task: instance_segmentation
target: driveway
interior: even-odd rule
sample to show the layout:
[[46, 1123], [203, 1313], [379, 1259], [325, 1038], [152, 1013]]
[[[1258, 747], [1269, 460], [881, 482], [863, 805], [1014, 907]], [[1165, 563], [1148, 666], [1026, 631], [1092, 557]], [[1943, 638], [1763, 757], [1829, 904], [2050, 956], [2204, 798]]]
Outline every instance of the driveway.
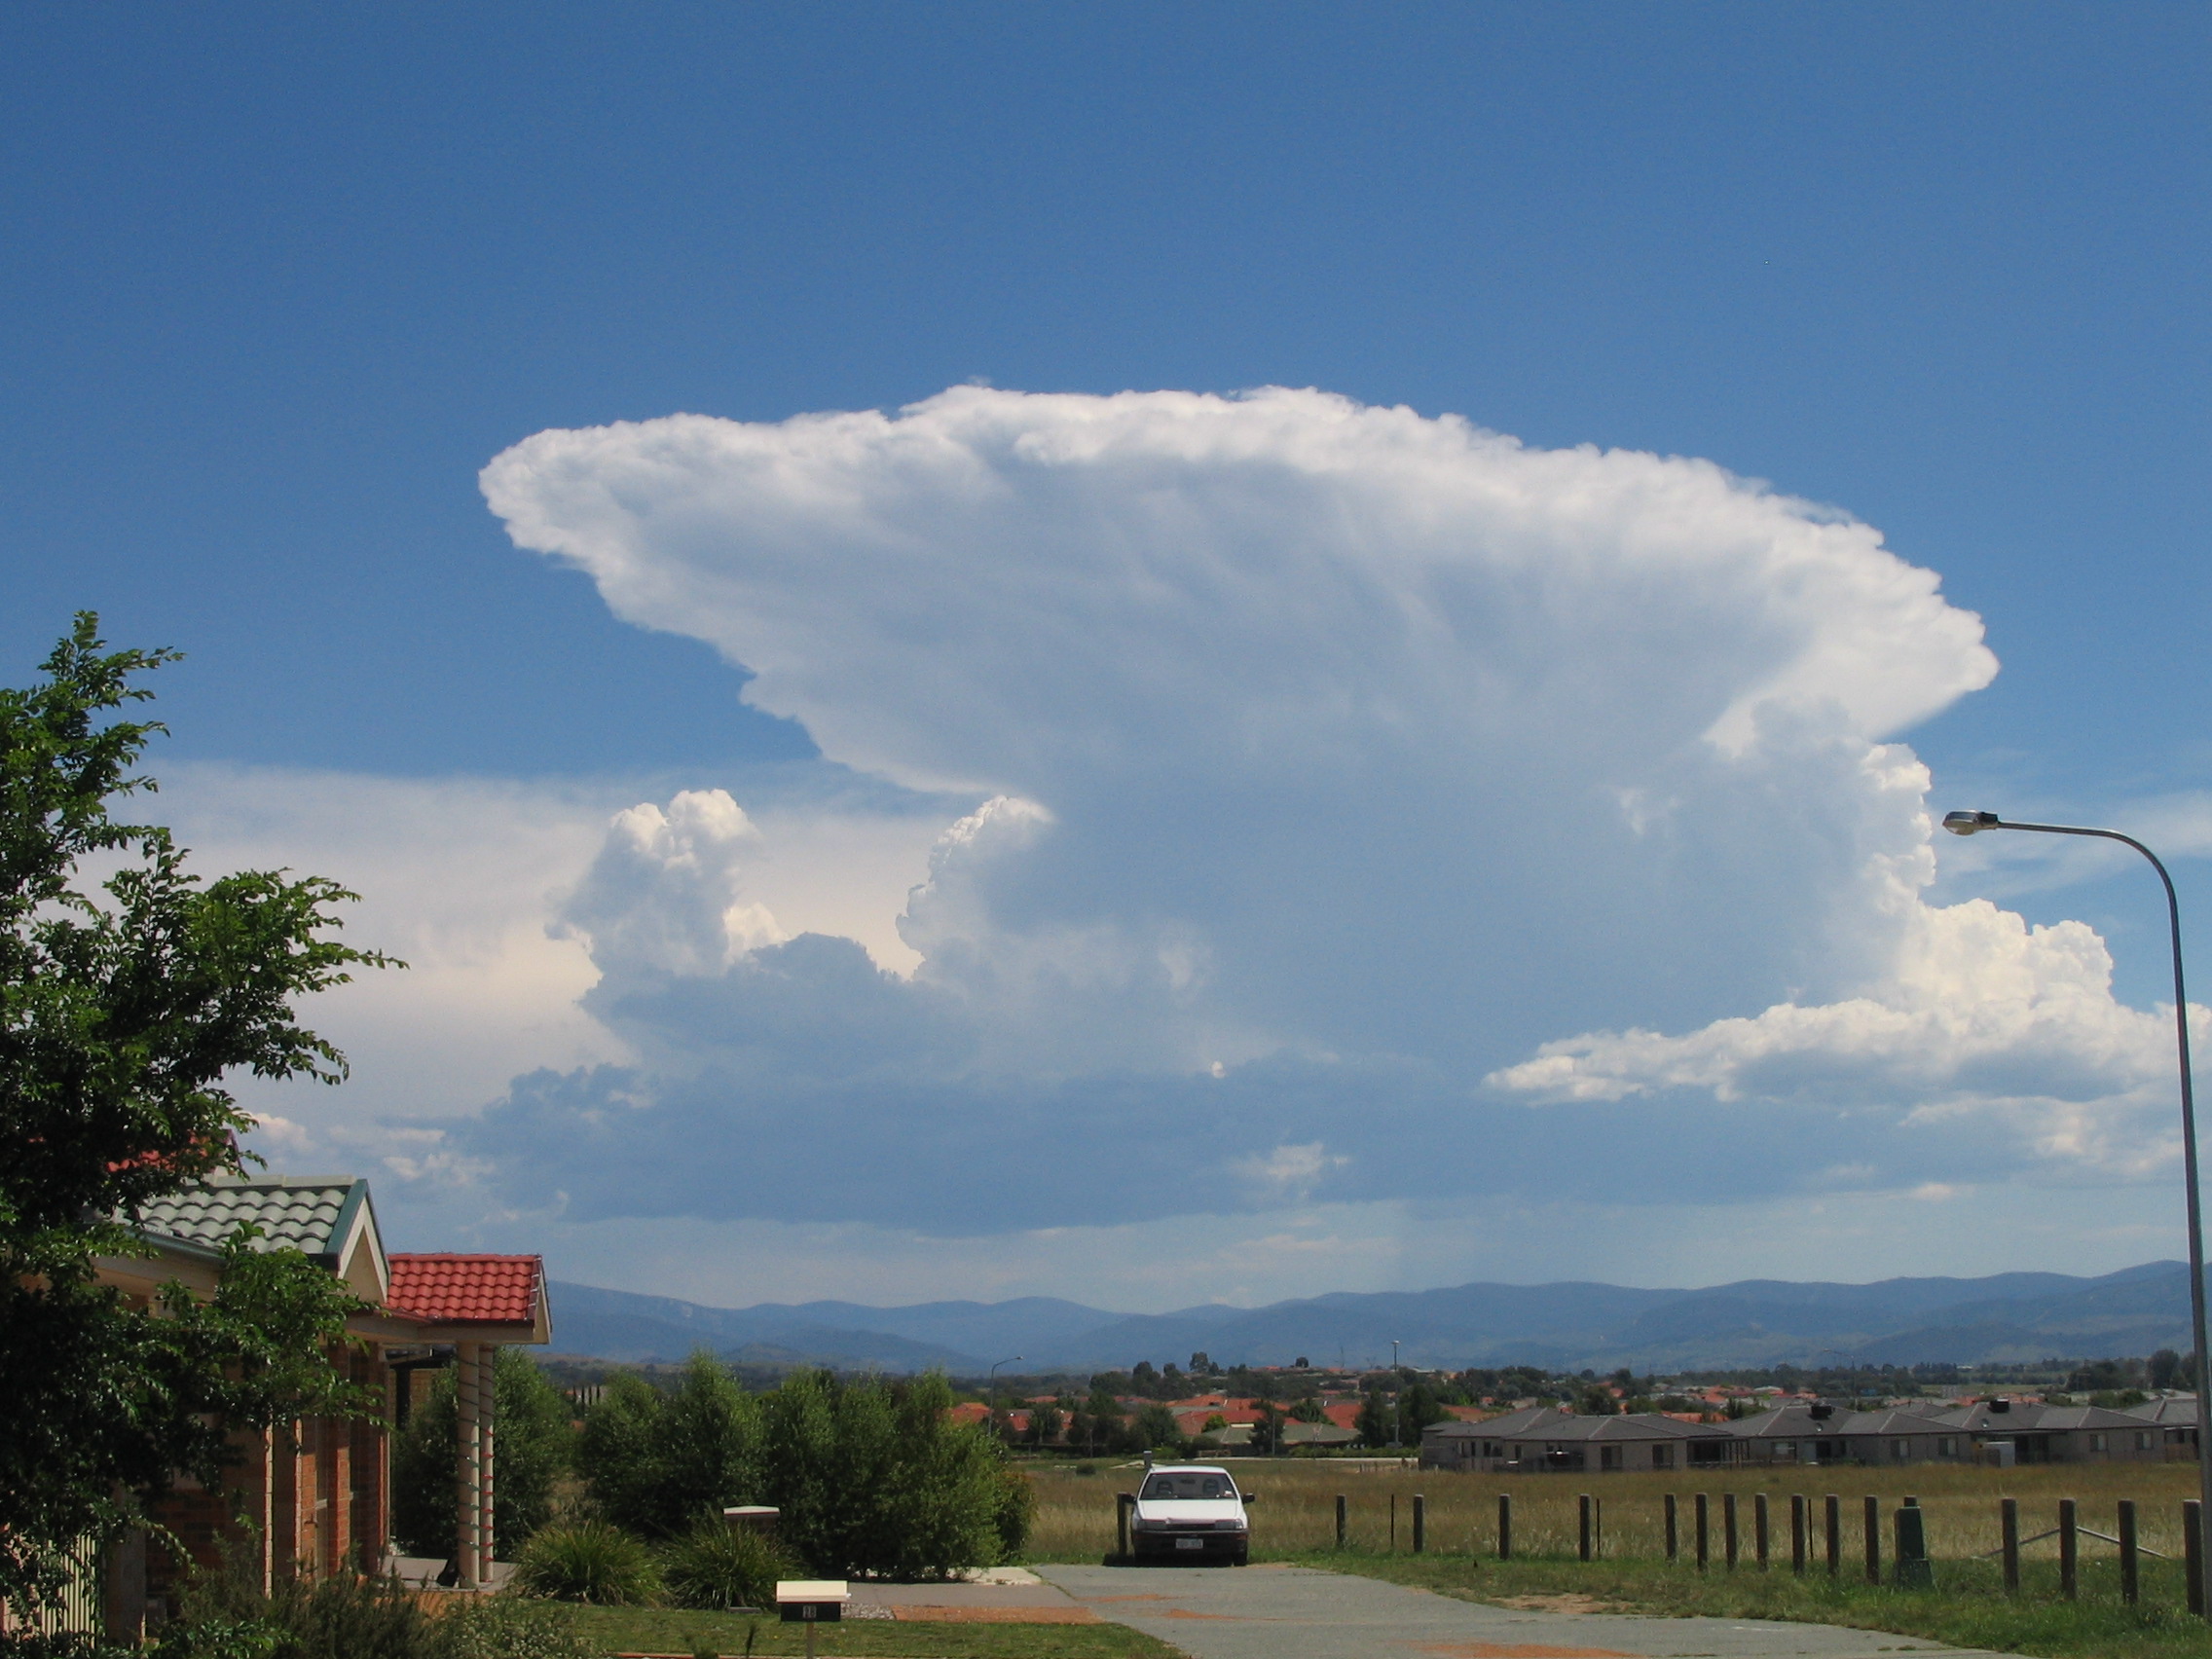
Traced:
[[1260, 1566], [1240, 1569], [1051, 1566], [1035, 1569], [1079, 1604], [1184, 1649], [1198, 1659], [1860, 1659], [1907, 1652], [1957, 1656], [1967, 1652], [1910, 1637], [1812, 1624], [1517, 1610], [1475, 1604], [1367, 1578], [1293, 1567]]

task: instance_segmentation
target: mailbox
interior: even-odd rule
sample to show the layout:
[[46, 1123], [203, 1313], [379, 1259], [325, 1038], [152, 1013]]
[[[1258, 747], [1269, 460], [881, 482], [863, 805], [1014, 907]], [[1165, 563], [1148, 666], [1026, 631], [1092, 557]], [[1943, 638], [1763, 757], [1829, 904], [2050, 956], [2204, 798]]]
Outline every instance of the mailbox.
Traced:
[[843, 1604], [851, 1598], [847, 1581], [777, 1581], [776, 1599], [783, 1622], [841, 1622]]

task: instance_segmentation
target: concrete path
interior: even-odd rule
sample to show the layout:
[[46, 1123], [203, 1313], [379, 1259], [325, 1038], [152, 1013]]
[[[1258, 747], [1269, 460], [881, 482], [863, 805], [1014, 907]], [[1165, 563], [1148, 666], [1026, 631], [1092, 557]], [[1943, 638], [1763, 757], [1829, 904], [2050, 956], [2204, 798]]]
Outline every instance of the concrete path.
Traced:
[[1911, 1652], [1957, 1657], [1967, 1652], [1916, 1638], [1814, 1624], [1518, 1610], [1476, 1604], [1373, 1579], [1292, 1567], [1257, 1566], [1242, 1569], [1050, 1566], [1035, 1570], [1103, 1618], [1130, 1626], [1204, 1659], [1850, 1659]]

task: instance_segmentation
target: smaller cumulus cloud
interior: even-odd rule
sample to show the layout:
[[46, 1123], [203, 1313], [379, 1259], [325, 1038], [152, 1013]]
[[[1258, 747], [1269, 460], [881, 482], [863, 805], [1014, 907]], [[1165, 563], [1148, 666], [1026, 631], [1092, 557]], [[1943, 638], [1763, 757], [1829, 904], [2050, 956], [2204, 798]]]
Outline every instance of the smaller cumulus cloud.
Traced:
[[581, 940], [602, 973], [657, 972], [689, 975], [719, 972], [748, 952], [787, 938], [769, 909], [745, 896], [746, 859], [758, 845], [760, 832], [725, 790], [679, 793], [665, 809], [646, 801], [615, 815], [599, 855], [565, 907], [558, 932]]

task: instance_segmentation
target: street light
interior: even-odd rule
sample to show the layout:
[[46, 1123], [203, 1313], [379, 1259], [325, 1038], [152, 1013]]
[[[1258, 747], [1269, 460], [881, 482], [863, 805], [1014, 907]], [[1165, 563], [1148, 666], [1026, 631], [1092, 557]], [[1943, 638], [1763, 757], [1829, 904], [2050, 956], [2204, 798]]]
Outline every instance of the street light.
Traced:
[[1016, 1355], [994, 1362], [988, 1369], [988, 1390], [994, 1436], [997, 1434], [997, 1420], [996, 1371], [1006, 1364], [1020, 1362], [1024, 1356]]
[[[2180, 1088], [2195, 1381], [2200, 1496], [2199, 1526], [2212, 1525], [2212, 1456], [2208, 1456], [2208, 1399], [2212, 1399], [2212, 1364], [2208, 1364], [2208, 1347], [2204, 1252], [2192, 1067], [2178, 903], [2175, 887], [2165, 866], [2145, 844], [2121, 832], [2100, 829], [2008, 822], [1987, 811], [1952, 811], [1943, 818], [1943, 829], [1965, 837], [1992, 830], [2008, 830], [2107, 839], [2132, 847], [2152, 865], [2163, 884], [2169, 915]], [[2212, 1552], [2194, 1539], [2208, 1576], [2212, 1579]], [[2212, 1618], [2212, 1593], [2203, 1602], [2207, 1616]]]
[[1400, 1341], [1392, 1339], [1392, 1349], [1393, 1438], [1390, 1446], [1394, 1451], [1402, 1448], [1402, 1376], [1399, 1369]]

